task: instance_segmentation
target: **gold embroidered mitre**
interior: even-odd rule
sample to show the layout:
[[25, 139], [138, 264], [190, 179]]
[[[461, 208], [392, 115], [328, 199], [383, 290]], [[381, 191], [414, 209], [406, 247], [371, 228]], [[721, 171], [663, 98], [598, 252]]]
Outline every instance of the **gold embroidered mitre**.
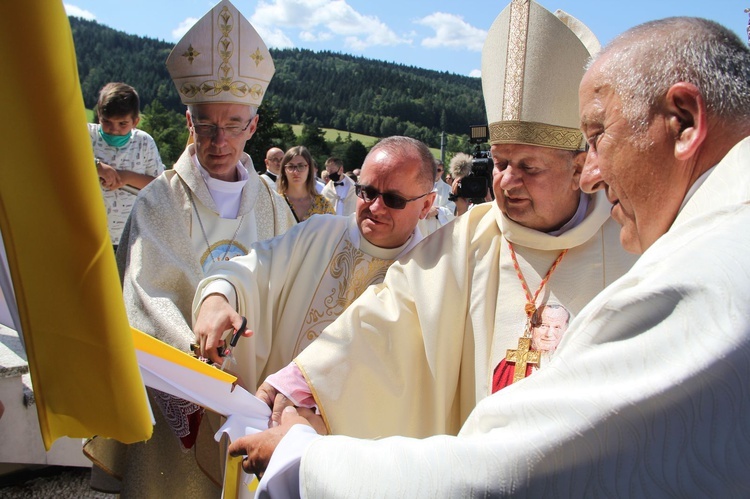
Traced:
[[559, 9], [554, 15], [532, 0], [513, 0], [497, 17], [490, 28], [482, 51], [482, 82], [491, 144], [527, 144], [569, 150], [577, 150], [585, 148], [585, 141], [579, 129], [578, 89], [587, 61], [600, 47], [596, 37], [583, 23]]
[[275, 70], [269, 50], [255, 29], [230, 1], [222, 0], [198, 21], [175, 46], [166, 61], [167, 68], [183, 103], [187, 105], [203, 103], [227, 103], [259, 106]]

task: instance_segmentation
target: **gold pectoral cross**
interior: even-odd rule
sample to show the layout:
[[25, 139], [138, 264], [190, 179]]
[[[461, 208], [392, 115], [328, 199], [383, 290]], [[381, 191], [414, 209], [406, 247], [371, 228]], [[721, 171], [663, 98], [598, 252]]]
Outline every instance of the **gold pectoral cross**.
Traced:
[[508, 349], [506, 355], [506, 362], [515, 362], [514, 376], [512, 382], [512, 384], [526, 377], [526, 370], [527, 364], [537, 365], [538, 366], [540, 362], [541, 352], [530, 350], [531, 344], [531, 338], [525, 337], [520, 337], [518, 343], [518, 349], [514, 350]]

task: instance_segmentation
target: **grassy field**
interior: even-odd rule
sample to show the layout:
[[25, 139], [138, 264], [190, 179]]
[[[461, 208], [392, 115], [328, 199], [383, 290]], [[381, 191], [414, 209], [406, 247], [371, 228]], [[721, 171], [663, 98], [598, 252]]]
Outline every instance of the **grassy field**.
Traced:
[[[331, 142], [335, 141], [339, 135], [343, 141], [349, 136], [349, 132], [327, 128], [322, 128], [325, 134], [325, 139]], [[358, 140], [368, 148], [380, 139], [379, 138], [355, 133], [351, 133], [352, 140]], [[303, 125], [291, 125], [295, 135], [300, 136], [302, 131]]]
[[[324, 132], [326, 141], [334, 142], [339, 135], [343, 141], [347, 138], [350, 132], [327, 128], [321, 128]], [[356, 133], [351, 133], [352, 140], [358, 140], [369, 149], [373, 145], [380, 139], [380, 138]], [[291, 125], [295, 135], [300, 136], [302, 131], [303, 125]], [[440, 158], [440, 148], [430, 148], [431, 151], [436, 158]]]

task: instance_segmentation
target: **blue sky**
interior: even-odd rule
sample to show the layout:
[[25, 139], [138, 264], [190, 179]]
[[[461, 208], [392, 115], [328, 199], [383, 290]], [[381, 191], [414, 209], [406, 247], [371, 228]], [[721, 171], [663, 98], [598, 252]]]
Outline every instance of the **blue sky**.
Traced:
[[[482, 44], [490, 25], [510, 0], [476, 0], [464, 2], [441, 0], [421, 1], [399, 0], [231, 0], [256, 28], [269, 46], [279, 48], [291, 47], [340, 52], [434, 70], [479, 76]], [[717, 21], [731, 29], [746, 40], [748, 17], [744, 10], [750, 7], [749, 0], [537, 0], [548, 10], [562, 9], [581, 20], [605, 43], [624, 30], [645, 21], [671, 16], [685, 15], [703, 17]], [[209, 0], [64, 0], [67, 14], [87, 18], [121, 31], [175, 43], [188, 28], [217, 2]]]

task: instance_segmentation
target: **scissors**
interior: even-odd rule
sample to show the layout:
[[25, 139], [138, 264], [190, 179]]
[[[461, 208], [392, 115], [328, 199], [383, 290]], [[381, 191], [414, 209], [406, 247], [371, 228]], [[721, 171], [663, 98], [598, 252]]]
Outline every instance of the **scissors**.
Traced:
[[242, 317], [242, 322], [239, 328], [235, 331], [230, 340], [228, 344], [222, 353], [224, 360], [222, 363], [221, 370], [225, 372], [230, 363], [236, 365], [237, 362], [233, 354], [233, 350], [237, 343], [239, 339], [243, 334], [246, 330], [247, 320], [245, 317]]

